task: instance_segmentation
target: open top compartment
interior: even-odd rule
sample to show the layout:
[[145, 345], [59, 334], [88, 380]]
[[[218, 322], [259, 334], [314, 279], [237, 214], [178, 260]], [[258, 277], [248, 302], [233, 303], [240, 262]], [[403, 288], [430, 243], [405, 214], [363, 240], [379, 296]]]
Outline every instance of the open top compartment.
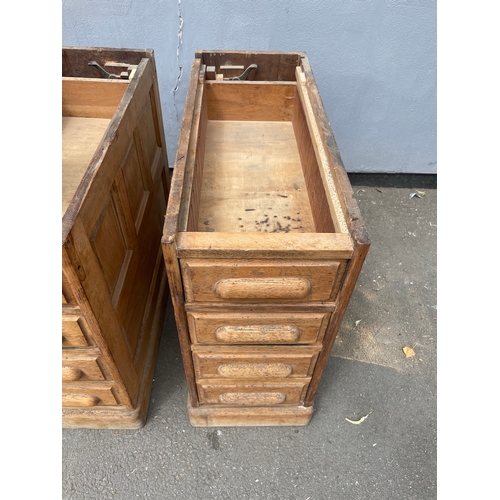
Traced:
[[[107, 140], [118, 127], [123, 117], [123, 112], [132, 96], [138, 80], [143, 75], [147, 62], [151, 57], [151, 50], [125, 50], [96, 48], [84, 49], [68, 47], [62, 50], [62, 214], [63, 218], [81, 185], [79, 198], [83, 197], [86, 187], [82, 181], [90, 168], [94, 171], [105, 152]], [[135, 82], [134, 88], [127, 92], [129, 86]], [[72, 211], [76, 213], [77, 207]]]
[[[263, 250], [262, 234], [277, 235], [281, 239], [266, 237], [266, 248], [278, 248], [293, 241], [293, 247], [339, 250], [344, 258], [351, 256], [353, 245], [348, 226], [351, 216], [345, 194], [350, 187], [343, 166], [339, 168], [326, 141], [329, 124], [317, 109], [323, 109], [306, 55], [302, 53], [274, 53], [212, 52], [198, 51], [193, 66], [174, 172], [173, 189], [176, 184], [176, 175], [183, 178], [177, 181], [182, 199], [167, 212], [168, 238], [177, 233], [177, 243], [181, 252], [207, 247], [236, 248], [241, 244]], [[286, 241], [282, 238], [286, 233], [290, 236]]]

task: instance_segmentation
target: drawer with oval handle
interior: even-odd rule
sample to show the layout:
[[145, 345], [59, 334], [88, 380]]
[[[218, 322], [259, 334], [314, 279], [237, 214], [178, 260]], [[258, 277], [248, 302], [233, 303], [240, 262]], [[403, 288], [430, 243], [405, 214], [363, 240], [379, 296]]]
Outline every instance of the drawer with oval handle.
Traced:
[[317, 346], [287, 346], [277, 347], [273, 346], [265, 347], [260, 346], [252, 347], [228, 347], [192, 346], [192, 354], [196, 375], [198, 379], [206, 378], [241, 379], [258, 378], [262, 379], [281, 378], [297, 378], [311, 376], [321, 347]]
[[112, 390], [113, 384], [109, 382], [63, 382], [62, 389], [62, 407], [83, 407], [106, 406], [114, 406], [118, 404]]
[[88, 335], [85, 321], [81, 315], [76, 315], [64, 314], [64, 309], [63, 307], [62, 324], [62, 347], [86, 347], [90, 344], [87, 339]]
[[232, 313], [224, 312], [187, 312], [190, 335], [193, 344], [295, 344], [312, 344], [322, 340], [330, 316], [330, 312], [280, 312], [274, 313], [236, 312]]
[[200, 403], [205, 404], [244, 406], [261, 406], [294, 404], [298, 404], [303, 401], [310, 379], [311, 378], [302, 378], [298, 379], [283, 379], [266, 382], [261, 380], [254, 379], [250, 379], [246, 381], [236, 380], [204, 379], [197, 380], [197, 384]]
[[62, 378], [63, 382], [78, 381], [94, 381], [105, 380], [106, 378], [102, 371], [98, 361], [100, 354], [99, 349], [81, 349], [79, 350], [63, 350], [62, 365]]
[[187, 302], [248, 302], [252, 301], [289, 302], [307, 301], [305, 302], [334, 301], [340, 282], [340, 278], [345, 267], [345, 261], [299, 261], [208, 259], [181, 259], [182, 272]]

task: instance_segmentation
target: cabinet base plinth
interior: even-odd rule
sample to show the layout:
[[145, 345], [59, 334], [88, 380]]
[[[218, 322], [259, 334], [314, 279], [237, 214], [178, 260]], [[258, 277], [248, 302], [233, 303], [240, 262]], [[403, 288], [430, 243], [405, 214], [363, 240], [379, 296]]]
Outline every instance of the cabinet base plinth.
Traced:
[[260, 407], [237, 407], [215, 406], [202, 406], [195, 408], [188, 403], [188, 413], [191, 425], [194, 427], [220, 427], [243, 426], [304, 426], [308, 424], [313, 414], [313, 406], [308, 407], [300, 406]]
[[147, 406], [133, 410], [110, 409], [100, 409], [98, 408], [90, 410], [70, 409], [63, 409], [62, 420], [62, 428], [69, 428], [107, 429], [137, 429], [141, 428], [145, 425], [147, 414]]

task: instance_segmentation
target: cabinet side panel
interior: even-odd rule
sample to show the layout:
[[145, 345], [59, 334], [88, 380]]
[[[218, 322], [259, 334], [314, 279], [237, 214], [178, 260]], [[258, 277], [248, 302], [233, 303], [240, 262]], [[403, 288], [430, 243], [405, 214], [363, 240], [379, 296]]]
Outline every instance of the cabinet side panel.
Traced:
[[333, 233], [335, 230], [319, 169], [308, 126], [301, 102], [296, 91], [295, 103], [293, 113], [292, 123], [297, 143], [308, 195], [310, 200], [310, 204], [315, 225], [316, 232], [323, 233]]

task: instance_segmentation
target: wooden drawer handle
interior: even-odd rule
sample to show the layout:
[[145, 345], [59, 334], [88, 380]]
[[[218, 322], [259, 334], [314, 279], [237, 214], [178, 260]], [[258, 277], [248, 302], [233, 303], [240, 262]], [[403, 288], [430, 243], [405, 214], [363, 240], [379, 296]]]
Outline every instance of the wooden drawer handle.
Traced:
[[230, 404], [254, 406], [280, 404], [285, 402], [286, 396], [284, 393], [265, 392], [259, 393], [231, 392], [229, 393], [222, 393], [219, 397], [219, 401], [224, 404]]
[[299, 339], [300, 333], [299, 329], [295, 326], [256, 325], [248, 326], [225, 326], [217, 328], [215, 335], [218, 341], [229, 343], [291, 343], [295, 342]]
[[85, 394], [63, 394], [62, 399], [62, 407], [90, 407], [97, 406], [100, 400], [97, 396]]
[[221, 279], [215, 285], [215, 293], [219, 298], [228, 300], [235, 299], [301, 299], [305, 297], [310, 293], [311, 285], [309, 281], [304, 278], [288, 277], [271, 277], [269, 278], [241, 278]]
[[74, 367], [64, 366], [62, 368], [62, 380], [65, 381], [74, 381], [78, 380], [83, 376], [83, 372], [79, 369]]
[[287, 377], [291, 375], [292, 371], [292, 366], [287, 364], [279, 363], [237, 363], [233, 364], [223, 364], [218, 367], [218, 372], [220, 376], [227, 377], [245, 378], [252, 377]]

